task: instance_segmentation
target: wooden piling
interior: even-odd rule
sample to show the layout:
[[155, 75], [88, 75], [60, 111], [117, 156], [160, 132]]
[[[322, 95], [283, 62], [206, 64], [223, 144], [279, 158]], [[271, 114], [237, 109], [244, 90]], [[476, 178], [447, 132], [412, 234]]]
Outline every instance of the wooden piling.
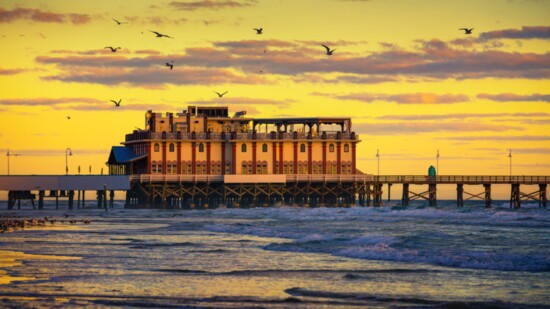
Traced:
[[547, 184], [539, 184], [539, 207], [543, 207], [546, 208], [547, 206], [547, 196], [546, 192], [547, 188]]
[[435, 182], [429, 184], [429, 206], [437, 206], [437, 191], [436, 184]]
[[510, 208], [516, 209], [521, 207], [520, 187], [520, 184], [518, 183], [514, 183], [511, 185], [511, 189]]
[[39, 194], [38, 207], [39, 210], [43, 209], [44, 205], [44, 201], [45, 191], [43, 190], [39, 190]]
[[464, 205], [463, 192], [464, 194], [463, 184], [461, 183], [457, 183], [457, 207], [463, 207]]
[[410, 201], [409, 196], [409, 183], [403, 183], [402, 197], [402, 201], [401, 205], [404, 206], [408, 206]]
[[491, 197], [491, 184], [483, 184], [485, 191], [485, 199], [484, 197], [485, 203], [485, 207], [490, 209], [492, 200]]

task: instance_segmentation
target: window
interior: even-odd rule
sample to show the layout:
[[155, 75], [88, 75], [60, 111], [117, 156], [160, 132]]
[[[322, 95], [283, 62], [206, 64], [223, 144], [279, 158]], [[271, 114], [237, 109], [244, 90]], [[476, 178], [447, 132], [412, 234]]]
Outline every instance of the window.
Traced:
[[264, 143], [262, 146], [262, 152], [268, 152], [268, 145]]
[[154, 152], [159, 152], [160, 151], [160, 147], [158, 143], [155, 143], [154, 146]]
[[174, 152], [174, 144], [172, 143], [170, 143], [169, 148], [169, 152]]
[[312, 169], [312, 173], [314, 174], [318, 174], [317, 166], [317, 162], [313, 162]]
[[241, 152], [247, 152], [247, 145], [243, 143], [241, 146]]
[[267, 161], [263, 161], [262, 164], [262, 174], [268, 174], [268, 165]]
[[349, 152], [349, 145], [348, 144], [344, 144], [344, 152]]
[[231, 161], [226, 161], [225, 164], [225, 174], [231, 174], [231, 167], [232, 169]]
[[334, 145], [333, 144], [329, 144], [329, 152], [334, 152]]
[[199, 153], [200, 152], [204, 152], [204, 145], [201, 143], [199, 143], [198, 148]]
[[241, 174], [247, 174], [247, 165], [246, 161], [242, 161], [242, 165], [241, 163], [242, 167]]
[[305, 151], [306, 153], [306, 145], [305, 144], [301, 144], [300, 147], [300, 152], [304, 153]]

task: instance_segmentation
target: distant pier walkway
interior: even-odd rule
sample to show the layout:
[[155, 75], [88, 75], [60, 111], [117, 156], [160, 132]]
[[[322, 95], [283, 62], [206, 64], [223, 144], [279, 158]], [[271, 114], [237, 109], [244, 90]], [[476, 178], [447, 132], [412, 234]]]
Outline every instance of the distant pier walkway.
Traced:
[[[26, 175], [0, 176], [0, 191], [8, 191], [8, 209], [12, 209], [17, 204], [20, 208], [20, 201], [26, 199], [31, 200], [33, 208], [36, 195], [33, 191], [38, 193], [38, 209], [43, 208], [44, 198], [55, 198], [57, 208], [59, 197], [68, 199], [70, 210], [74, 207], [75, 191], [77, 195], [77, 208], [85, 206], [85, 190], [96, 190], [97, 206], [107, 208], [108, 192], [110, 197], [109, 206], [113, 205], [114, 191], [126, 191], [126, 208], [150, 207], [155, 208], [210, 208], [225, 205], [229, 207], [249, 207], [268, 206], [280, 203], [306, 207], [338, 206], [349, 207], [354, 205], [367, 206], [383, 206], [383, 187], [387, 185], [387, 196], [390, 200], [392, 185], [402, 185], [401, 205], [406, 206], [413, 200], [425, 199], [430, 206], [437, 206], [437, 185], [456, 185], [456, 196], [457, 206], [462, 207], [465, 200], [478, 199], [485, 200], [485, 207], [491, 207], [491, 185], [510, 185], [510, 208], [520, 208], [522, 201], [531, 200], [537, 201], [540, 207], [547, 207], [547, 187], [550, 182], [550, 176], [509, 176], [459, 175], [426, 176], [422, 175], [299, 175], [293, 174], [285, 175], [277, 174], [255, 175], [143, 175]], [[465, 186], [483, 186], [483, 190], [478, 194], [465, 191]], [[521, 192], [521, 185], [536, 186], [537, 190], [530, 192]], [[418, 192], [411, 191], [412, 186], [424, 188]]]

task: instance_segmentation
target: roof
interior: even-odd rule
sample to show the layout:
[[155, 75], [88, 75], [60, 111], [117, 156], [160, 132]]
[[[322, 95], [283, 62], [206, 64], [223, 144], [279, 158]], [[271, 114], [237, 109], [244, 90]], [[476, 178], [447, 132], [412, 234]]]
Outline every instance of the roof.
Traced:
[[118, 164], [129, 163], [141, 159], [146, 158], [147, 154], [140, 155], [136, 154], [131, 147], [117, 146], [113, 146], [111, 150], [107, 164], [111, 165]]

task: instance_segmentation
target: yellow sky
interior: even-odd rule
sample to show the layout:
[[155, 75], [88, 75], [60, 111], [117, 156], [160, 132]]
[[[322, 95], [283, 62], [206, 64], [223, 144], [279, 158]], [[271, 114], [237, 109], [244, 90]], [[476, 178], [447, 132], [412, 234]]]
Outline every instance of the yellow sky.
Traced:
[[[70, 147], [75, 155], [69, 158], [69, 170], [75, 174], [79, 165], [83, 173], [99, 173], [105, 166], [110, 148], [124, 140], [124, 135], [137, 127], [143, 128], [145, 110], [178, 112], [193, 104], [224, 104], [234, 111], [246, 109], [251, 117], [353, 116], [353, 127], [362, 140], [358, 148], [358, 169], [368, 173], [377, 173], [376, 149], [380, 149], [380, 174], [425, 174], [430, 165], [436, 165], [436, 152], [440, 151], [439, 174], [468, 174], [505, 175], [509, 173], [509, 148], [513, 154], [513, 174], [550, 175], [550, 25], [548, 21], [550, 2], [529, 0], [469, 1], [330, 1], [326, 0], [216, 1], [3, 1], [0, 5], [0, 149], [23, 155], [10, 159], [10, 173], [15, 174], [63, 174], [65, 169], [65, 148]], [[0, 160], [0, 174], [7, 174], [7, 159]], [[332, 56], [326, 56], [322, 43], [336, 49]], [[230, 91], [220, 101], [212, 91]], [[169, 35], [174, 38], [156, 38], [150, 30]], [[122, 99], [121, 108], [115, 108], [110, 99]], [[457, 29], [475, 28], [470, 36]], [[112, 54], [105, 46], [122, 47]], [[253, 28], [264, 28], [262, 35], [257, 35]], [[174, 60], [174, 70], [163, 65]], [[127, 23], [117, 26], [113, 18]]]

